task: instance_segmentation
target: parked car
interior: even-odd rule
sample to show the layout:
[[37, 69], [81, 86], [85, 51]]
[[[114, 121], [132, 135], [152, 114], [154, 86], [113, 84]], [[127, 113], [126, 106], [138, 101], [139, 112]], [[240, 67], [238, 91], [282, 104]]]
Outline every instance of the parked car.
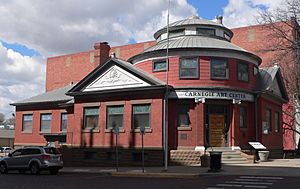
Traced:
[[47, 170], [52, 174], [57, 174], [59, 170], [63, 168], [63, 162], [61, 153], [54, 147], [23, 147], [25, 148], [18, 149], [8, 154], [9, 155], [0, 159], [0, 173], [3, 174], [7, 173], [10, 170], [17, 170], [21, 173], [25, 173], [28, 169], [32, 174], [38, 174], [43, 170]]
[[0, 153], [10, 153], [13, 149], [10, 147], [0, 147]]

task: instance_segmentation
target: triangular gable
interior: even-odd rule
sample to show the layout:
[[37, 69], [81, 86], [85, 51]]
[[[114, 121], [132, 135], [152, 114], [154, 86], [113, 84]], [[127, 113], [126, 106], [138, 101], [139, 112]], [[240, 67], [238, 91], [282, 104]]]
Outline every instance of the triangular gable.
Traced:
[[112, 65], [110, 68], [103, 73], [90, 84], [85, 88], [84, 87], [83, 92], [90, 91], [99, 91], [111, 89], [129, 88], [136, 87], [150, 86], [150, 84], [135, 76], [127, 71], [116, 65]]
[[280, 97], [284, 102], [288, 101], [288, 97], [287, 93], [280, 69], [279, 67], [267, 67], [265, 68], [261, 68], [260, 71], [260, 80], [258, 84], [258, 90], [264, 93], [272, 94], [273, 95], [277, 97]]
[[274, 79], [272, 84], [269, 90], [269, 91], [278, 96], [283, 97], [282, 93], [280, 89], [279, 82], [278, 84], [278, 80], [275, 76], [275, 79]]
[[104, 93], [109, 92], [113, 90], [136, 90], [134, 89], [140, 90], [143, 88], [151, 88], [154, 86], [158, 87], [165, 86], [165, 83], [151, 75], [137, 68], [130, 63], [116, 58], [112, 57], [107, 62], [100, 66], [99, 66], [89, 74], [71, 89], [67, 94], [72, 96], [76, 95], [80, 95], [87, 92], [89, 93], [93, 92], [98, 93]]

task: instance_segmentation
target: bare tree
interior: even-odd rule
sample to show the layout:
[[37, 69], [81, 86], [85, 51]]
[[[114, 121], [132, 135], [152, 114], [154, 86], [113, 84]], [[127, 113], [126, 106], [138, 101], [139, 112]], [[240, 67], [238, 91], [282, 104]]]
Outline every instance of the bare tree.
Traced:
[[300, 18], [300, 4], [299, 0], [286, 0], [279, 7], [274, 10], [266, 10], [261, 12], [259, 17], [258, 22], [263, 25], [268, 33], [266, 41], [271, 41], [268, 43], [264, 43], [262, 48], [259, 47], [260, 51], [270, 52], [274, 55], [272, 61], [278, 63], [281, 68], [286, 86], [286, 87], [290, 101], [284, 108], [284, 129], [293, 131], [297, 136], [295, 141], [296, 145], [300, 139], [299, 137], [300, 133], [300, 28], [299, 24]]
[[2, 113], [0, 113], [0, 123], [4, 122], [5, 120], [5, 115]]

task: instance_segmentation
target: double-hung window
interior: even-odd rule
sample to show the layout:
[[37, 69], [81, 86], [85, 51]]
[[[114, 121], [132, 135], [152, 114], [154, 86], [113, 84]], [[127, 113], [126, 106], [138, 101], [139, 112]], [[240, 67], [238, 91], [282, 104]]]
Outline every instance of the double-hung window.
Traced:
[[33, 120], [33, 115], [31, 114], [25, 114], [23, 115], [22, 126], [22, 131], [25, 132], [32, 132]]
[[98, 125], [99, 117], [99, 107], [88, 107], [84, 108], [84, 128], [82, 129], [92, 129], [99, 128], [99, 123]]
[[198, 59], [196, 58], [181, 58], [180, 61], [180, 78], [198, 78], [199, 76], [199, 70]]
[[189, 109], [189, 104], [181, 104], [180, 106], [179, 104], [178, 116], [179, 120], [178, 118], [178, 127], [188, 127], [190, 124]]
[[150, 128], [150, 114], [151, 108], [150, 104], [146, 104], [142, 105], [133, 105], [132, 110], [133, 108], [133, 128], [135, 129], [143, 127], [146, 128]]
[[211, 59], [211, 79], [227, 79], [229, 78], [228, 63], [226, 59]]
[[51, 133], [51, 131], [52, 117], [51, 113], [47, 113], [45, 114], [41, 114], [41, 118], [40, 125], [41, 123], [40, 127], [40, 131], [43, 133]]
[[265, 134], [267, 134], [271, 132], [272, 130], [272, 110], [270, 109], [266, 109], [266, 121], [265, 128], [262, 129], [264, 129], [263, 132]]
[[66, 132], [67, 130], [67, 113], [61, 113], [61, 120], [60, 131], [62, 132]]
[[246, 63], [238, 62], [237, 67], [238, 75], [238, 79], [239, 81], [243, 81], [248, 82], [249, 80], [249, 65]]
[[124, 126], [124, 106], [108, 106], [107, 109], [107, 124], [106, 128], [109, 129], [113, 129], [118, 127], [119, 128], [123, 128]]

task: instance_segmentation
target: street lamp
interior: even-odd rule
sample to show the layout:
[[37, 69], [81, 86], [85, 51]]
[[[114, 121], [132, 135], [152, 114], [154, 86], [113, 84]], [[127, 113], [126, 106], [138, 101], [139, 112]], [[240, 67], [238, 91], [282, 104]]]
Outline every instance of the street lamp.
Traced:
[[119, 165], [118, 158], [118, 142], [119, 128], [118, 126], [114, 125], [113, 131], [115, 135], [115, 145], [116, 157], [115, 155], [116, 159], [116, 170], [118, 173], [118, 167], [119, 167], [118, 163]]
[[145, 172], [144, 165], [144, 142], [145, 128], [143, 125], [141, 128], [140, 126], [140, 132], [142, 139], [142, 172], [144, 173]]

